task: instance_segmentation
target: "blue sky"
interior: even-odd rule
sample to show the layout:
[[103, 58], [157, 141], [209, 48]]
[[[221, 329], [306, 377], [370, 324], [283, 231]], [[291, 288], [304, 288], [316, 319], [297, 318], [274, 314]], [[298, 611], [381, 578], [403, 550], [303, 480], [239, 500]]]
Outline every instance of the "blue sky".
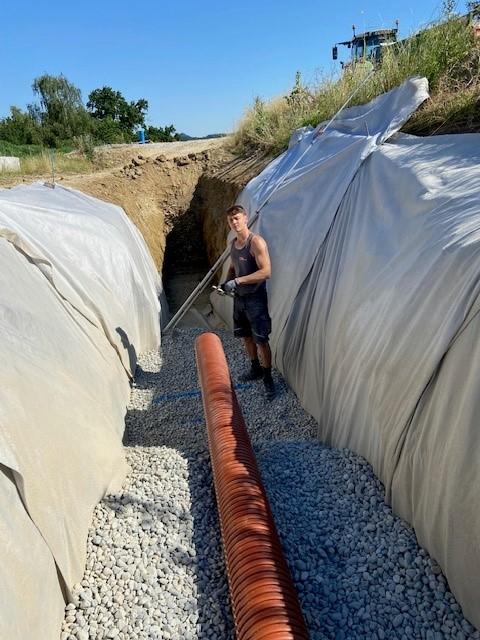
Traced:
[[[329, 73], [340, 67], [331, 61], [331, 47], [336, 41], [350, 39], [352, 22], [358, 29], [393, 26], [396, 17], [400, 22], [400, 36], [405, 36], [439, 16], [442, 0], [391, 1], [363, 0], [323, 3], [318, 0], [247, 0], [232, 2], [183, 0], [166, 2], [146, 0], [140, 3], [108, 0], [74, 2], [51, 0], [44, 2], [27, 0], [21, 2], [4, 3], [0, 28], [0, 117], [8, 116], [10, 104], [23, 108], [33, 100], [31, 85], [34, 78], [45, 73], [56, 75], [62, 73], [81, 90], [85, 103], [90, 91], [106, 85], [120, 91], [129, 101], [144, 97], [149, 101], [148, 123], [161, 126], [173, 123], [177, 130], [194, 135], [231, 131], [256, 95], [269, 99], [285, 92], [293, 85], [296, 70], [301, 71], [304, 81], [314, 81], [322, 72]], [[458, 2], [459, 10], [465, 14], [465, 2]], [[344, 48], [339, 58], [346, 58], [348, 52]]]

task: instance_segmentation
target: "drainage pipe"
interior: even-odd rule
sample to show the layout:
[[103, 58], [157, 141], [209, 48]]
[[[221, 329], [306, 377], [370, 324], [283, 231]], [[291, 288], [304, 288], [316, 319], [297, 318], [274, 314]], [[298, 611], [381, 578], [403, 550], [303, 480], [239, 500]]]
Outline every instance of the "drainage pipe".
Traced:
[[232, 384], [227, 363], [220, 339], [214, 333], [204, 333], [196, 339], [196, 357], [207, 427], [213, 474], [237, 640], [308, 640], [308, 634], [290, 573], [284, 556], [242, 414]]

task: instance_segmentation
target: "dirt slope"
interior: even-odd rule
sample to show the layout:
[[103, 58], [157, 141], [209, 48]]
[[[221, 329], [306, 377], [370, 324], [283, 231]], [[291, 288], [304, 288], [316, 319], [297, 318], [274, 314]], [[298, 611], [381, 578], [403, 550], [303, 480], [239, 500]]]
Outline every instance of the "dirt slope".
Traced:
[[[95, 154], [95, 164], [109, 167], [87, 174], [57, 175], [58, 184], [72, 187], [102, 200], [115, 203], [122, 207], [142, 232], [158, 268], [162, 269], [166, 237], [179, 217], [192, 211], [200, 220], [209, 261], [212, 263], [225, 247], [227, 228], [223, 213], [234, 201], [245, 184], [262, 170], [269, 159], [262, 156], [253, 156], [243, 159], [234, 156], [228, 149], [228, 138], [142, 145], [109, 145], [97, 148]], [[2, 176], [1, 187], [11, 187], [20, 183], [51, 180], [50, 174], [26, 177], [18, 176]], [[189, 245], [189, 239], [185, 237], [185, 247]]]
[[[101, 153], [109, 154], [108, 162], [115, 162], [115, 167], [91, 174], [81, 175], [65, 178], [62, 183], [106, 201], [112, 202], [122, 207], [142, 232], [158, 267], [162, 267], [166, 236], [171, 229], [176, 218], [189, 209], [193, 197], [200, 177], [207, 169], [214, 169], [223, 164], [230, 155], [223, 147], [223, 139], [215, 139], [151, 145], [122, 145], [116, 147], [109, 147]], [[118, 159], [122, 160], [122, 164], [118, 166]]]
[[146, 158], [156, 157], [161, 154], [165, 155], [169, 159], [176, 157], [204, 151], [209, 150], [217, 149], [223, 146], [228, 138], [206, 139], [177, 142], [171, 142], [144, 144], [125, 144], [105, 145], [95, 148], [94, 157], [95, 163], [104, 168], [111, 168], [129, 162], [133, 156], [140, 154]]

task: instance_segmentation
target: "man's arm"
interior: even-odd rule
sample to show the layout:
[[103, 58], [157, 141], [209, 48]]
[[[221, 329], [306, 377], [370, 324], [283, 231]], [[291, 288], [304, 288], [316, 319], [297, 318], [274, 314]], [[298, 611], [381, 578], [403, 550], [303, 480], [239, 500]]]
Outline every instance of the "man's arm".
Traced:
[[253, 284], [260, 283], [271, 277], [271, 264], [267, 245], [265, 241], [261, 236], [255, 235], [251, 242], [251, 252], [255, 257], [258, 268], [258, 270], [253, 273], [235, 278], [237, 284]]

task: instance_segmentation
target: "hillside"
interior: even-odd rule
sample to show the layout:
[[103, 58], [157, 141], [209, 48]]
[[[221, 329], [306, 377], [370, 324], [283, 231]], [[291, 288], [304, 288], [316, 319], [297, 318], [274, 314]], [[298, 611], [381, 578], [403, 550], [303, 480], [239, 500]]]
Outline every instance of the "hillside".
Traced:
[[286, 148], [291, 134], [295, 129], [308, 125], [314, 126], [331, 119], [348, 99], [350, 106], [364, 104], [413, 76], [424, 76], [429, 80], [430, 98], [412, 117], [402, 130], [417, 135], [426, 135], [480, 131], [480, 38], [475, 36], [470, 16], [450, 18], [446, 17], [426, 30], [401, 42], [394, 48], [385, 48], [381, 62], [371, 74], [372, 66], [369, 62], [348, 67], [339, 76], [327, 78], [313, 86], [303, 84], [298, 73], [295, 85], [288, 95], [268, 101], [257, 98], [234, 135], [234, 149], [243, 153], [254, 150], [277, 154]]

